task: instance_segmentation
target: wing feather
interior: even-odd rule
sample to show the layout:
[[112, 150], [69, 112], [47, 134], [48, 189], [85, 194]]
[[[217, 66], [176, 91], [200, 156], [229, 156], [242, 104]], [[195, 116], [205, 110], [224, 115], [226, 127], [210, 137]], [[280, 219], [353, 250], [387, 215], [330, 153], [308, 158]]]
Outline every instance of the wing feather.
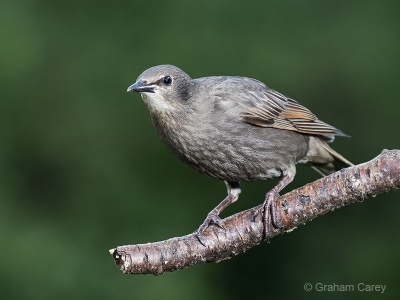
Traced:
[[320, 120], [309, 110], [294, 100], [286, 97], [283, 95], [269, 88], [267, 88], [252, 93], [251, 97], [253, 106], [247, 107], [246, 111], [242, 114], [243, 120], [248, 123], [256, 126], [265, 127], [269, 127], [300, 132], [300, 133], [320, 136], [328, 140], [333, 140], [335, 135], [346, 136], [342, 131]]

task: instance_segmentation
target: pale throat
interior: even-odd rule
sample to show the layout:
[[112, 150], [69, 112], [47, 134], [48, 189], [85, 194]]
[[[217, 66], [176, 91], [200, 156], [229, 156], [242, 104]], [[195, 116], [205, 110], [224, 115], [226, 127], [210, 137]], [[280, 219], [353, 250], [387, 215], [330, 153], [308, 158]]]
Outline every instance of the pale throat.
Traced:
[[156, 92], [157, 93], [143, 93], [141, 94], [142, 98], [149, 110], [153, 113], [163, 113], [168, 112], [175, 109], [174, 108], [174, 107], [164, 100], [162, 96]]

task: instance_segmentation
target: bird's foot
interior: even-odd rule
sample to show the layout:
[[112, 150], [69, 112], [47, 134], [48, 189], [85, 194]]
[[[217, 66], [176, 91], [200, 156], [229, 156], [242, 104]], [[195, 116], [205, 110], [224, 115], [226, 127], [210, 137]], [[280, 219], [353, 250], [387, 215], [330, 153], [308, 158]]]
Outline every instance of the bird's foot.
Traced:
[[203, 234], [204, 231], [211, 225], [215, 225], [225, 230], [225, 228], [221, 223], [221, 219], [216, 213], [212, 212], [210, 212], [204, 221], [194, 233], [194, 234], [199, 241], [203, 246], [206, 246], [205, 242], [205, 238]]
[[267, 242], [269, 243], [270, 233], [270, 228], [273, 231], [278, 228], [276, 225], [274, 218], [274, 214], [272, 209], [272, 205], [275, 200], [280, 196], [278, 192], [271, 190], [266, 194], [265, 199], [265, 200], [261, 209], [262, 209], [263, 215], [263, 234]]
[[259, 215], [262, 220], [263, 224], [263, 237], [267, 240], [265, 241], [269, 242], [270, 234], [271, 233], [269, 233], [271, 229], [273, 230], [278, 228], [274, 220], [274, 215], [272, 209], [272, 205], [276, 198], [277, 199], [280, 195], [276, 192], [272, 190], [266, 194], [265, 199], [262, 206], [260, 206], [260, 208], [256, 210], [253, 216], [253, 223], [255, 220]]

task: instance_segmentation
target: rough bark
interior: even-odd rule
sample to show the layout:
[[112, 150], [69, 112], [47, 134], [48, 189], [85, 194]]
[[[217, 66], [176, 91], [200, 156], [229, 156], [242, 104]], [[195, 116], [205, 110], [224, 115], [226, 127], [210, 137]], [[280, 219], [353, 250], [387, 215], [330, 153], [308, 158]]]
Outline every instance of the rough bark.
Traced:
[[[193, 234], [153, 243], [122, 246], [109, 250], [117, 265], [123, 273], [134, 274], [151, 274], [158, 275], [163, 273], [186, 268], [191, 265], [206, 262], [217, 262], [231, 258], [264, 241], [262, 219], [260, 214], [256, 215], [260, 206], [230, 216], [222, 221], [223, 229], [216, 226], [210, 226], [204, 233], [205, 246], [201, 244]], [[272, 208], [277, 229], [270, 225], [270, 239], [279, 234], [290, 231], [298, 226], [306, 223], [319, 216], [349, 204], [359, 202], [382, 193], [400, 188], [400, 150], [384, 150], [380, 155], [368, 162], [351, 167], [322, 178], [290, 192], [278, 198]]]

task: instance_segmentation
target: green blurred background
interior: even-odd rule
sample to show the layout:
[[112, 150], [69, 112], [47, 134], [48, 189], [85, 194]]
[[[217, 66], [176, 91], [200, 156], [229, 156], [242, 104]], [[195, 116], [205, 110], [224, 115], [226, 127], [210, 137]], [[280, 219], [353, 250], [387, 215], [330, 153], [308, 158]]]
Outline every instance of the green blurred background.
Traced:
[[[322, 119], [351, 135], [352, 139], [338, 138], [333, 147], [354, 163], [370, 160], [385, 148], [399, 148], [400, 1], [222, 1], [106, 1], [43, 1], [3, 0], [0, 4], [0, 81], [0, 233], [2, 244], [0, 259], [0, 288], [3, 299], [248, 299], [298, 298], [392, 299], [400, 295], [399, 274], [400, 216], [399, 192], [392, 192], [329, 214], [228, 261], [217, 264], [204, 264], [160, 276], [125, 276], [116, 268], [108, 250], [118, 245], [156, 241], [193, 232], [226, 193], [224, 184], [192, 171], [170, 154], [159, 139], [139, 95], [126, 94], [126, 89], [142, 71], [154, 65], [166, 63], [177, 65], [194, 78], [213, 75], [239, 75], [257, 78], [273, 88], [300, 101]], [[304, 292], [303, 285], [308, 282], [330, 284], [387, 284], [385, 294], [362, 292], [345, 293]], [[244, 183], [240, 201], [228, 208], [223, 217], [260, 204], [264, 194], [275, 182]], [[296, 179], [286, 191], [319, 178], [309, 167], [299, 166]]]

